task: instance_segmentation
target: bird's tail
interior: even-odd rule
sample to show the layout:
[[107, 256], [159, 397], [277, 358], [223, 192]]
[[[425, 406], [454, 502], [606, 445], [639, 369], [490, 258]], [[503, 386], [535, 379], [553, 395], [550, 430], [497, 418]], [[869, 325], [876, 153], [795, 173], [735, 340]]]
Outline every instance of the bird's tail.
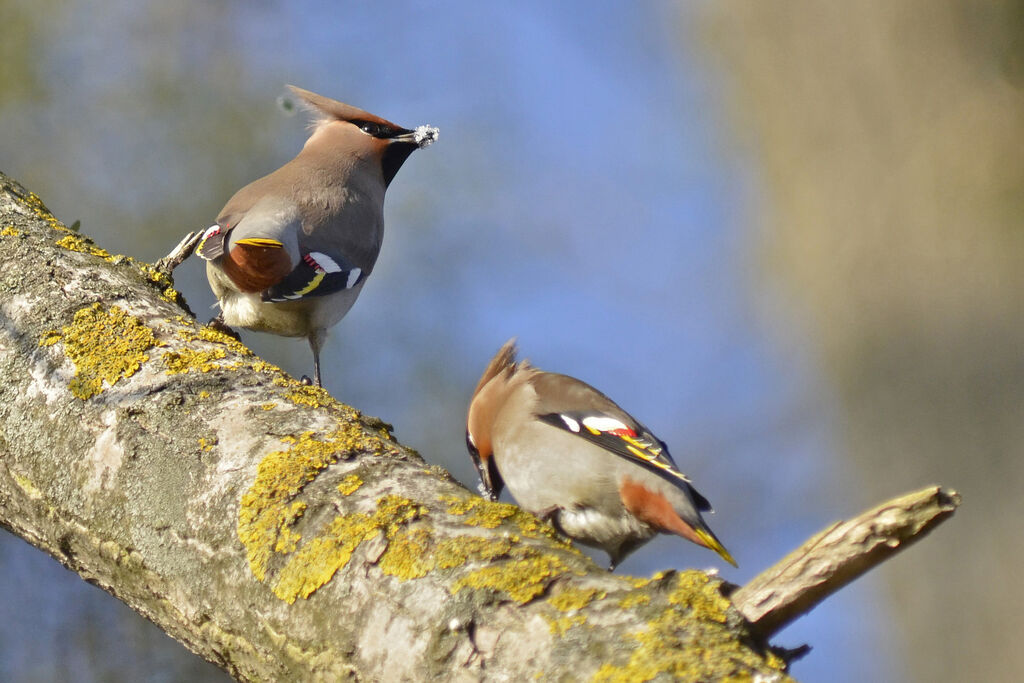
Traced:
[[738, 567], [737, 563], [727, 549], [721, 543], [710, 529], [705, 526], [696, 526], [693, 530], [702, 543], [708, 548], [713, 550], [734, 567]]

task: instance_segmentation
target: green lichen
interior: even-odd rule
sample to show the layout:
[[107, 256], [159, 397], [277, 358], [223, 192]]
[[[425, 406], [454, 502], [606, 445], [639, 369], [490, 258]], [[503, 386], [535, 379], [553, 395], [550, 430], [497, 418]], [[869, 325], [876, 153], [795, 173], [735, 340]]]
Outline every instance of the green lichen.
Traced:
[[504, 594], [511, 600], [518, 603], [525, 604], [542, 594], [552, 580], [569, 572], [569, 568], [554, 554], [527, 549], [524, 557], [490, 565], [476, 570], [454, 582], [451, 589], [453, 594], [465, 588], [491, 591]]
[[582, 609], [588, 605], [595, 599], [602, 599], [606, 596], [606, 592], [595, 589], [588, 589], [566, 588], [548, 599], [547, 602], [560, 611], [570, 611]]
[[751, 680], [752, 672], [763, 671], [766, 666], [780, 673], [780, 681], [791, 680], [784, 676], [785, 664], [776, 656], [763, 657], [741, 642], [726, 624], [729, 602], [719, 592], [717, 583], [712, 582], [706, 574], [696, 571], [680, 572], [668, 597], [669, 605], [640, 629], [626, 635], [633, 643], [628, 661], [621, 663], [606, 662], [595, 674], [593, 681], [621, 683], [652, 680], [660, 676], [682, 681], [725, 680]]
[[296, 520], [292, 513], [291, 502], [319, 473], [332, 464], [344, 453], [370, 449], [373, 445], [356, 426], [346, 424], [325, 439], [317, 439], [312, 431], [296, 437], [286, 437], [283, 441], [291, 446], [287, 449], [270, 453], [261, 460], [254, 483], [242, 498], [237, 530], [240, 539], [247, 549], [250, 568], [260, 581], [265, 579], [270, 559], [275, 552], [279, 535], [287, 533]]
[[341, 493], [346, 496], [350, 495], [359, 489], [363, 483], [359, 476], [355, 474], [348, 474], [337, 487], [337, 490]]
[[63, 343], [65, 353], [74, 364], [77, 371], [69, 386], [73, 395], [84, 400], [101, 393], [106, 386], [112, 386], [120, 380], [131, 376], [149, 359], [148, 349], [162, 344], [158, 341], [149, 327], [117, 306], [105, 308], [100, 302], [76, 311], [72, 324], [63, 328], [59, 335], [53, 331], [45, 332], [39, 343], [44, 346], [53, 345], [59, 341]]
[[382, 534], [388, 537], [394, 536], [402, 526], [426, 514], [425, 508], [406, 498], [391, 495], [378, 499], [376, 509], [372, 514], [356, 513], [336, 517], [325, 531], [304, 545], [290, 559], [280, 572], [273, 590], [277, 597], [290, 604], [300, 597], [304, 599], [329, 581], [337, 571], [345, 567], [360, 544]]

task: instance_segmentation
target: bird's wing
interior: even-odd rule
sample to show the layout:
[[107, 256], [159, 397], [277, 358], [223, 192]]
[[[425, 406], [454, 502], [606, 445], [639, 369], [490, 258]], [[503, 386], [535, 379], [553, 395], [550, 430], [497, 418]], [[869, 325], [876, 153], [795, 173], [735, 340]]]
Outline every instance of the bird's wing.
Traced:
[[691, 480], [679, 470], [664, 444], [641, 424], [635, 422], [631, 426], [606, 413], [580, 410], [541, 414], [536, 416], [540, 421], [573, 434], [633, 463], [637, 464], [679, 485], [687, 487], [693, 495], [699, 511], [711, 511], [711, 504], [692, 487]]
[[323, 296], [355, 287], [365, 279], [366, 273], [343, 258], [337, 255], [332, 256], [319, 251], [310, 251], [303, 254], [297, 266], [277, 284], [260, 293], [262, 300], [273, 302], [292, 301], [308, 297]]
[[205, 260], [210, 261], [214, 260], [222, 256], [226, 248], [226, 238], [230, 228], [223, 226], [218, 223], [207, 229], [203, 234], [194, 252]]

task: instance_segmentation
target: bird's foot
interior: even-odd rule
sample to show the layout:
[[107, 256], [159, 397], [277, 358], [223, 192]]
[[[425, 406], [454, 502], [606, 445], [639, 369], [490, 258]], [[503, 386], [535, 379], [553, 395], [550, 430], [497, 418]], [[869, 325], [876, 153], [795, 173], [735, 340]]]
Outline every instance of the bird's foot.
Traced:
[[307, 386], [312, 386], [314, 382], [308, 375], [303, 375], [299, 380], [302, 385]]
[[160, 259], [156, 262], [155, 267], [158, 271], [165, 273], [169, 276], [177, 267], [193, 253], [202, 236], [202, 232], [189, 232], [168, 255]]
[[231, 337], [240, 342], [242, 337], [232, 328], [226, 324], [221, 313], [209, 321], [206, 325], [210, 328], [223, 333]]

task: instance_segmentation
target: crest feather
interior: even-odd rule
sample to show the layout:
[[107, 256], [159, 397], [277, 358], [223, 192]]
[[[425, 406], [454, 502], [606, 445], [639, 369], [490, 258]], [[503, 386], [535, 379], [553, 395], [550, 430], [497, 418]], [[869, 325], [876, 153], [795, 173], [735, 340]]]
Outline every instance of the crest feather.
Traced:
[[[489, 363], [473, 392], [474, 397], [493, 377], [506, 370], [516, 368], [516, 358], [518, 351], [515, 338], [511, 338], [503, 345]], [[524, 367], [528, 367], [528, 363], [525, 361], [519, 364]]]
[[292, 85], [286, 86], [296, 98], [301, 106], [313, 116], [312, 128], [316, 128], [331, 121], [350, 121], [354, 120], [365, 121], [396, 127], [393, 123], [359, 108], [341, 102]]

